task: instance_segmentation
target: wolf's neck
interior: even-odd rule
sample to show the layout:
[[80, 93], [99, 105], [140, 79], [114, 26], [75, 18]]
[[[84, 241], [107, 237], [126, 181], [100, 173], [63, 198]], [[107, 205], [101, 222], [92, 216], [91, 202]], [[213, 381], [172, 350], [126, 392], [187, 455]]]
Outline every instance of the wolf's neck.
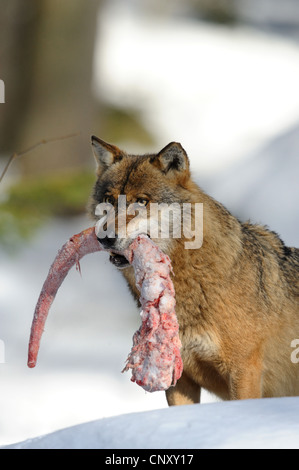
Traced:
[[198, 255], [204, 258], [208, 257], [210, 259], [215, 258], [222, 262], [228, 268], [234, 263], [239, 254], [242, 250], [242, 243], [241, 239], [242, 227], [240, 222], [222, 205], [210, 197], [205, 195], [206, 199], [204, 203], [203, 241], [202, 252]]
[[[207, 274], [207, 270], [211, 270], [218, 276], [226, 275], [226, 272], [231, 269], [240, 253], [242, 249], [241, 232], [242, 228], [240, 222], [219, 203], [198, 189], [198, 194], [193, 197], [203, 204], [203, 231], [202, 244], [200, 248], [188, 249], [185, 237], [177, 241], [171, 254], [171, 258], [176, 264], [179, 257], [183, 263], [188, 263], [190, 269], [193, 265], [198, 276], [199, 271], [204, 276]], [[196, 226], [195, 220], [192, 226]]]

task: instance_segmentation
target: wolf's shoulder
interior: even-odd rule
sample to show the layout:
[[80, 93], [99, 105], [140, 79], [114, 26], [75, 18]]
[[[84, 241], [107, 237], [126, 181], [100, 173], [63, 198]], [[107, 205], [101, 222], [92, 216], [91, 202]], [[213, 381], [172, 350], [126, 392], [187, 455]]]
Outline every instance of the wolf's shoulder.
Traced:
[[278, 263], [282, 266], [288, 264], [295, 272], [296, 270], [299, 276], [299, 248], [286, 246], [284, 242], [281, 238], [276, 232], [271, 230], [266, 226], [261, 225], [257, 224], [253, 224], [249, 222], [241, 223], [242, 227], [242, 231], [244, 235], [247, 239], [251, 240], [251, 243], [258, 245], [264, 253], [271, 252], [276, 256]]

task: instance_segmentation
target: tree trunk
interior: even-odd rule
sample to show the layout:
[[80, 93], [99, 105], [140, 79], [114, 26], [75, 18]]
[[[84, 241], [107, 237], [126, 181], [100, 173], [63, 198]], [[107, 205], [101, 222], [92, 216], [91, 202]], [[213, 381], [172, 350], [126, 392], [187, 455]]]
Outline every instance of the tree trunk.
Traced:
[[30, 94], [33, 62], [35, 57], [36, 43], [36, 34], [39, 21], [42, 1], [37, 0], [2, 0], [0, 11], [0, 79], [4, 80], [5, 88], [5, 104], [0, 105], [0, 154], [14, 152], [19, 143], [19, 132], [24, 121], [24, 117], [29, 104], [29, 100]]
[[[81, 167], [92, 161], [90, 147], [90, 131], [92, 120], [93, 99], [91, 91], [94, 45], [97, 22], [97, 14], [100, 0], [36, 0], [3, 0], [16, 4], [16, 11], [20, 17], [21, 3], [34, 5], [34, 28], [26, 34], [32, 36], [30, 41], [18, 42], [17, 49], [20, 56], [24, 54], [27, 58], [26, 77], [26, 85], [18, 83], [22, 90], [19, 110], [22, 118], [18, 147], [14, 147], [14, 151], [23, 150], [43, 139], [51, 139], [75, 133], [81, 133], [78, 137], [47, 144], [18, 161], [24, 174], [34, 174]], [[10, 109], [9, 94], [7, 92], [5, 107], [10, 110], [16, 120], [19, 108]], [[13, 118], [4, 125], [14, 127]], [[28, 101], [26, 109], [22, 109], [22, 100]], [[18, 70], [14, 62], [14, 73]], [[22, 76], [18, 80], [22, 82]]]

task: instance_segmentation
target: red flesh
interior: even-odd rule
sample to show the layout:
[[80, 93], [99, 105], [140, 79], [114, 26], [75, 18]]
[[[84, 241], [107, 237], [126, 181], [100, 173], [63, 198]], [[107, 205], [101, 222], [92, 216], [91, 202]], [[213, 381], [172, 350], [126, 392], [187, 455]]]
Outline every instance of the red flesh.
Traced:
[[50, 269], [41, 291], [35, 310], [31, 331], [28, 356], [28, 367], [33, 368], [36, 364], [41, 338], [49, 310], [55, 298], [57, 292], [62, 283], [72, 266], [79, 263], [80, 259], [87, 254], [103, 250], [96, 236], [94, 226], [70, 238], [59, 251]]
[[141, 326], [133, 337], [133, 347], [127, 361], [124, 371], [132, 369], [132, 380], [149, 392], [166, 390], [171, 386], [175, 385], [182, 373], [183, 365], [180, 353], [181, 344], [178, 333], [179, 327], [175, 313], [175, 294], [173, 284], [170, 277], [171, 269], [171, 263], [169, 257], [162, 252], [148, 237], [142, 235], [137, 237], [124, 254], [133, 266], [135, 271], [136, 284], [141, 292], [142, 322]]
[[[141, 290], [142, 324], [139, 330], [133, 336], [133, 347], [124, 370], [132, 369], [132, 380], [148, 391], [166, 390], [178, 380], [181, 375], [183, 366], [179, 350], [181, 346], [178, 334], [178, 325], [174, 307], [175, 307], [174, 288], [170, 277], [171, 267], [169, 258], [147, 237], [141, 235], [136, 238], [130, 246], [123, 254], [134, 267], [137, 287]], [[35, 367], [40, 344], [41, 337], [49, 310], [57, 292], [68, 272], [74, 264], [78, 264], [80, 259], [87, 254], [103, 250], [92, 227], [72, 237], [59, 251], [51, 267], [37, 303], [32, 324], [28, 356], [28, 367]]]

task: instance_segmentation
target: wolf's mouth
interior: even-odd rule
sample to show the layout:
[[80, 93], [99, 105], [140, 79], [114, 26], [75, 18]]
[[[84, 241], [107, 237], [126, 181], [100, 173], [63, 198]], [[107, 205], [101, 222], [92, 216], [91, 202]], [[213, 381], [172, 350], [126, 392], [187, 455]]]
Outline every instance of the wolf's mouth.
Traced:
[[[126, 257], [119, 252], [126, 248], [127, 248], [132, 241], [135, 237], [135, 235], [132, 239], [128, 239], [126, 244], [122, 248], [122, 250], [114, 248], [111, 247], [110, 252], [110, 256], [109, 261], [118, 268], [121, 269], [128, 267], [130, 264]], [[143, 234], [147, 236], [149, 238], [151, 238], [149, 234], [141, 232], [141, 233], [136, 234], [136, 236], [139, 235]]]
[[125, 256], [111, 252], [110, 253], [110, 259], [109, 257], [110, 262], [118, 268], [121, 269], [128, 267], [130, 264]]

